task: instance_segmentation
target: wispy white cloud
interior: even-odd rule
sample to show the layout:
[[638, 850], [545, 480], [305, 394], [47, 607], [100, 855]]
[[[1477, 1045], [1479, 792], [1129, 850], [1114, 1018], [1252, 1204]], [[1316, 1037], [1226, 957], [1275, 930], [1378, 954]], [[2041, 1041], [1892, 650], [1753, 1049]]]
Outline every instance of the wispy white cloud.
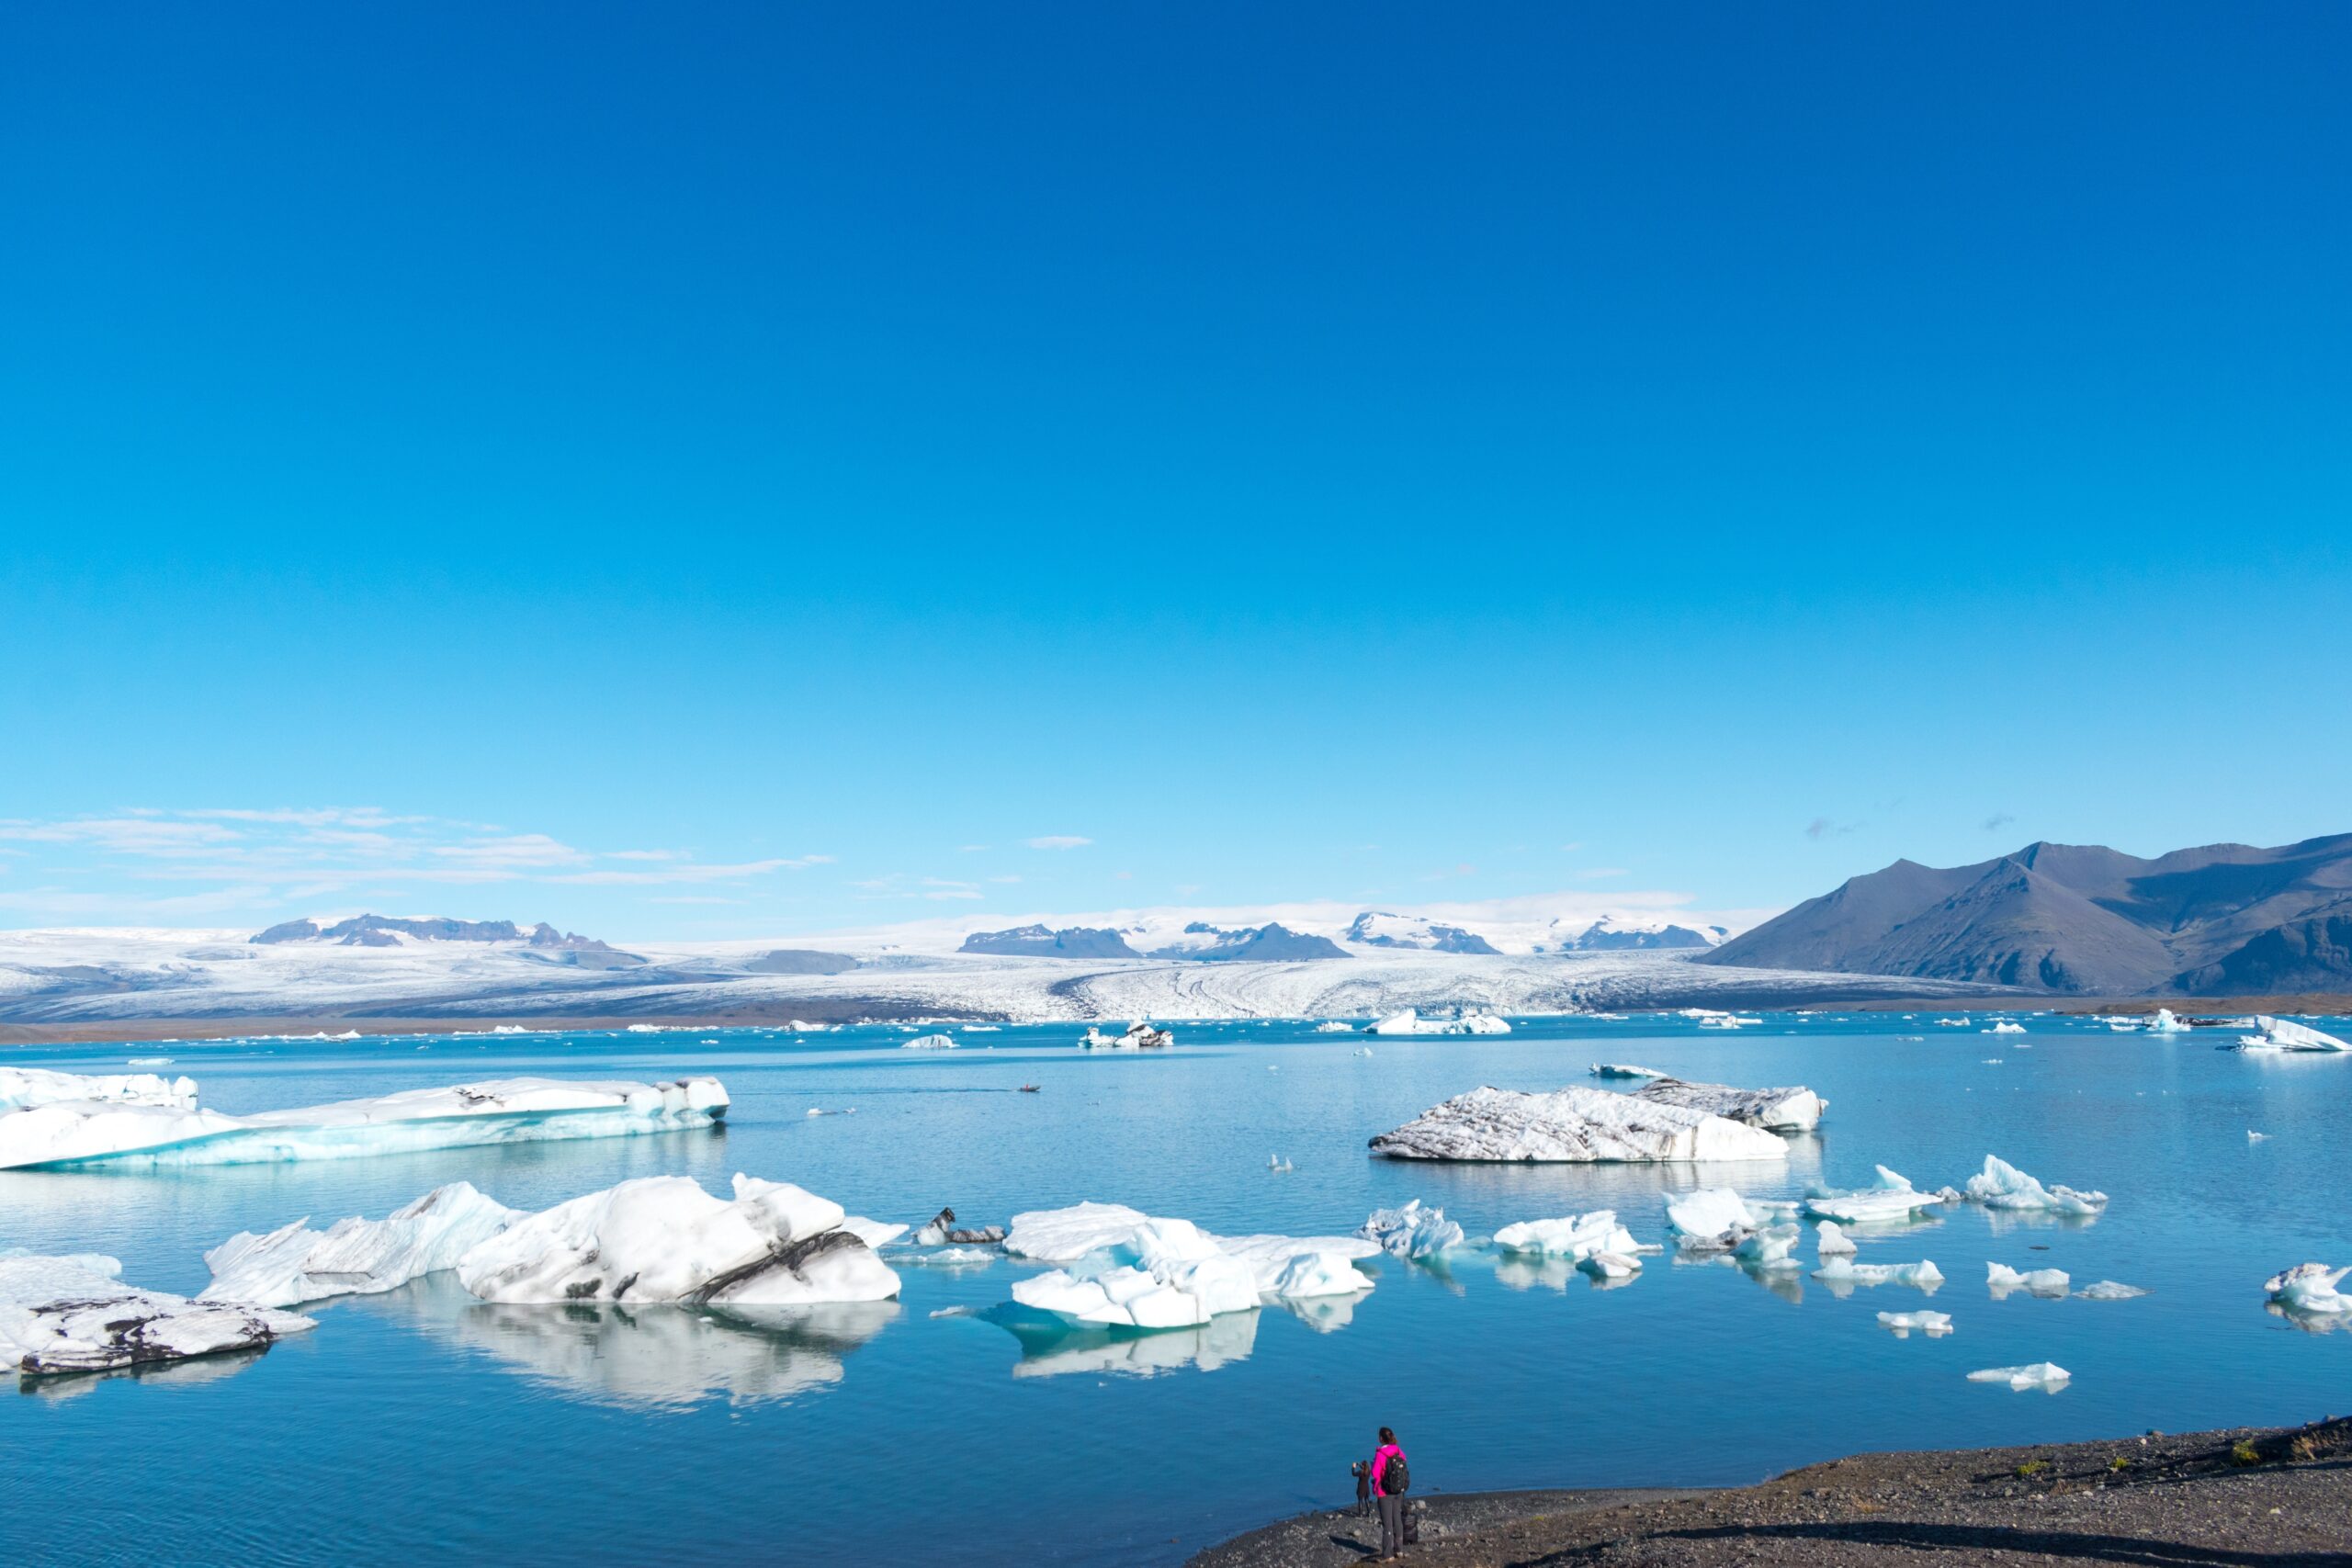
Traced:
[[1580, 870], [1576, 874], [1582, 879], [1596, 880], [1621, 877], [1629, 874], [1628, 869], [1622, 867], [1598, 867]]
[[1090, 846], [1094, 842], [1091, 838], [1073, 835], [1045, 835], [1025, 840], [1025, 843], [1030, 849], [1045, 851], [1066, 851]]
[[137, 814], [108, 818], [84, 818], [45, 822], [17, 819], [0, 820], [0, 838], [21, 842], [87, 846], [106, 852], [137, 856], [176, 857], [211, 852], [237, 841], [240, 835], [215, 823], [168, 819]]

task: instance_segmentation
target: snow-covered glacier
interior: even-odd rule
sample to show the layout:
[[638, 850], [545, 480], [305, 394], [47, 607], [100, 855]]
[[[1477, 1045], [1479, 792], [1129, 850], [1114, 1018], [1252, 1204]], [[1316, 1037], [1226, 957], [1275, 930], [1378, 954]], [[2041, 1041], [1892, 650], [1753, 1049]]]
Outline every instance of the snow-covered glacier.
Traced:
[[1787, 1160], [1788, 1145], [1770, 1133], [1703, 1111], [1578, 1086], [1538, 1094], [1483, 1087], [1441, 1103], [1412, 1121], [1370, 1140], [1372, 1151], [1388, 1157], [1450, 1161], [1539, 1162], [1680, 1162]]
[[708, 1126], [724, 1117], [729, 1100], [718, 1079], [699, 1076], [660, 1084], [521, 1077], [415, 1090], [324, 1105], [236, 1115], [198, 1108], [192, 1082], [183, 1097], [175, 1084], [162, 1099], [52, 1099], [0, 1112], [0, 1168], [225, 1165], [335, 1158], [503, 1143], [622, 1135]]
[[86, 1256], [70, 1258], [30, 1256], [0, 1257], [0, 1362], [28, 1375], [107, 1371], [266, 1347], [277, 1338], [315, 1327], [312, 1319], [263, 1306], [196, 1301], [124, 1284], [114, 1258]]

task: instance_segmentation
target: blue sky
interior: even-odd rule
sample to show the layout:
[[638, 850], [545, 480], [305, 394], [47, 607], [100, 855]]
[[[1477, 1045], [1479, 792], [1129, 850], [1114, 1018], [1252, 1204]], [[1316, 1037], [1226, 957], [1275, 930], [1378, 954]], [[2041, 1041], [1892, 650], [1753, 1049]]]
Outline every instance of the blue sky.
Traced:
[[0, 923], [232, 924], [359, 907], [541, 919], [618, 936], [753, 934], [926, 917], [1325, 898], [1391, 905], [1622, 890], [1729, 912], [1782, 906], [1900, 855], [1949, 864], [2047, 837], [2136, 850], [2345, 831], [2352, 733], [2337, 649], [2352, 584], [2352, 101], [2340, 87], [2352, 17], [2339, 6], [1616, 7], [1223, 6], [95, 6], [0, 21], [0, 290], [12, 304], [0, 415]]

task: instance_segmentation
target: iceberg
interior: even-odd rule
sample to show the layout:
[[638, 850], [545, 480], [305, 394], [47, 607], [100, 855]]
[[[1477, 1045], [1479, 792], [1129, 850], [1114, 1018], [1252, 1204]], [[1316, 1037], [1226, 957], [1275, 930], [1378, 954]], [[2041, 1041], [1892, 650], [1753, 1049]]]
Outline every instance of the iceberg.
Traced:
[[1511, 1026], [1501, 1017], [1484, 1011], [1465, 1011], [1454, 1018], [1421, 1017], [1416, 1009], [1407, 1009], [1383, 1018], [1369, 1027], [1368, 1032], [1383, 1035], [1440, 1035], [1461, 1034], [1499, 1035], [1511, 1033]]
[[279, 1337], [316, 1326], [308, 1317], [264, 1307], [196, 1301], [123, 1284], [116, 1260], [86, 1255], [70, 1258], [20, 1255], [0, 1259], [0, 1362], [27, 1376], [119, 1369], [232, 1351], [263, 1349]]
[[1369, 1140], [1374, 1152], [1392, 1158], [1506, 1162], [1673, 1162], [1787, 1160], [1788, 1145], [1758, 1128], [1705, 1112], [1589, 1088], [1573, 1087], [1550, 1093], [1531, 1093], [1484, 1087], [1443, 1102], [1408, 1123]]
[[2330, 1314], [2352, 1313], [2352, 1295], [2340, 1292], [2336, 1287], [2352, 1268], [2331, 1269], [2315, 1262], [2307, 1262], [2270, 1277], [2263, 1286], [2269, 1301], [2296, 1314]]
[[1079, 1043], [1081, 1049], [1136, 1050], [1167, 1048], [1174, 1043], [1172, 1032], [1153, 1028], [1146, 1020], [1136, 1020], [1122, 1035], [1114, 1037], [1106, 1035], [1097, 1027], [1090, 1026]]
[[2040, 1297], [2057, 1298], [2067, 1294], [2071, 1278], [2064, 1269], [2047, 1269], [2022, 1272], [1996, 1262], [1989, 1262], [1987, 1285], [1994, 1300], [2002, 1300], [2014, 1292], [2022, 1292]]
[[1694, 1110], [1770, 1131], [1808, 1131], [1816, 1127], [1828, 1104], [1804, 1086], [1747, 1089], [1724, 1085], [1690, 1082], [1669, 1077], [1657, 1077], [1634, 1092], [1635, 1099]]
[[656, 1084], [524, 1077], [404, 1091], [373, 1099], [235, 1116], [175, 1102], [58, 1100], [0, 1113], [0, 1168], [37, 1167], [220, 1165], [347, 1157], [503, 1143], [619, 1135], [709, 1126], [724, 1118], [729, 1100], [718, 1079], [705, 1077]]
[[2337, 1037], [2293, 1021], [2267, 1016], [2257, 1016], [2254, 1021], [2264, 1032], [2260, 1038], [2263, 1048], [2285, 1050], [2337, 1053], [2352, 1052], [2352, 1044]]
[[958, 1043], [950, 1036], [944, 1033], [926, 1033], [902, 1042], [899, 1048], [905, 1050], [953, 1050], [960, 1048]]
[[2160, 1007], [2154, 1018], [2146, 1024], [2147, 1032], [2154, 1034], [2175, 1034], [2190, 1032], [2190, 1026], [2176, 1015], [2167, 1008]]
[[1945, 1280], [1932, 1260], [1903, 1264], [1856, 1264], [1841, 1257], [1831, 1259], [1814, 1271], [1812, 1278], [1822, 1281], [1837, 1292], [1855, 1286], [1872, 1287], [1886, 1284], [1911, 1286], [1931, 1294]]
[[[198, 1102], [198, 1084], [187, 1076], [167, 1079], [154, 1073], [86, 1076], [39, 1068], [0, 1068], [0, 1114], [42, 1105], [82, 1101], [108, 1104], [132, 1104], [193, 1110]], [[141, 1062], [169, 1063], [169, 1058], [141, 1059]]]
[[1425, 1207], [1418, 1198], [1398, 1208], [1374, 1211], [1356, 1234], [1376, 1244], [1380, 1250], [1401, 1258], [1427, 1260], [1464, 1243], [1464, 1235], [1460, 1225], [1446, 1219], [1442, 1209]]
[[1070, 1210], [1016, 1214], [1006, 1249], [1023, 1256], [1061, 1255], [1066, 1266], [1017, 1281], [1012, 1290], [1015, 1303], [1080, 1324], [1116, 1329], [1160, 1330], [1198, 1326], [1221, 1314], [1253, 1311], [1267, 1297], [1285, 1300], [1351, 1294], [1371, 1288], [1373, 1281], [1352, 1267], [1351, 1258], [1370, 1253], [1369, 1246], [1335, 1238], [1301, 1239], [1277, 1235], [1219, 1238], [1182, 1219], [1149, 1217], [1118, 1205], [1089, 1204]]
[[[954, 1209], [944, 1207], [933, 1218], [913, 1232], [910, 1238], [911, 1244], [920, 1247], [936, 1247], [947, 1244], [990, 1246], [1001, 1244], [1007, 1240], [1005, 1227], [995, 1225], [974, 1227], [958, 1225]], [[874, 1223], [853, 1220], [844, 1222], [845, 1229]], [[896, 1239], [896, 1235], [885, 1235], [880, 1243], [869, 1240], [869, 1245], [878, 1246]], [[897, 1226], [896, 1231], [902, 1234], [908, 1227]]]
[[[1149, 1217], [1125, 1205], [1086, 1202], [1061, 1209], [1015, 1213], [1002, 1246], [1009, 1256], [1046, 1262], [1073, 1262], [1095, 1251], [1125, 1245], [1136, 1228]], [[918, 1232], [919, 1243], [928, 1232]]]
[[2014, 1391], [2039, 1389], [2053, 1393], [2071, 1379], [2071, 1372], [2047, 1361], [2018, 1367], [1992, 1368], [1972, 1371], [1967, 1374], [1968, 1381], [2005, 1383]]
[[1996, 1023], [1983, 1032], [1998, 1035], [2014, 1034], [2022, 1034], [2028, 1032], [2023, 1025], [2013, 1021], [2004, 1021]]
[[2146, 1289], [2109, 1280], [2100, 1280], [2075, 1292], [2077, 1298], [2097, 1301], [2110, 1301], [2137, 1298], [2150, 1293]]
[[1989, 1154], [1982, 1172], [1967, 1179], [1965, 1199], [1989, 1208], [2088, 1215], [2101, 1212], [2109, 1201], [2104, 1192], [2079, 1191], [2059, 1183], [2045, 1188], [2041, 1182]]
[[900, 1281], [858, 1237], [841, 1227], [846, 1216], [840, 1206], [793, 1185], [738, 1176], [732, 1201], [712, 1196], [688, 1177], [642, 1177], [522, 1218], [469, 1249], [454, 1265], [459, 1283], [481, 1299], [502, 1303], [670, 1302], [767, 1307], [882, 1301], [897, 1297]]
[[1595, 1063], [1589, 1068], [1592, 1076], [1603, 1078], [1634, 1079], [1659, 1079], [1671, 1078], [1673, 1075], [1658, 1070], [1633, 1065]]
[[1803, 1201], [1803, 1212], [1811, 1217], [1841, 1224], [1858, 1226], [1905, 1222], [1921, 1210], [1957, 1200], [1958, 1194], [1944, 1190], [1924, 1193], [1914, 1189], [1907, 1179], [1882, 1165], [1875, 1168], [1877, 1179], [1872, 1187], [1851, 1190], [1815, 1190]]
[[841, 1222], [839, 1228], [855, 1236], [868, 1247], [876, 1250], [897, 1241], [911, 1229], [908, 1224], [885, 1223], [856, 1215], [848, 1215]]
[[1792, 1256], [1802, 1235], [1801, 1228], [1793, 1224], [1779, 1224], [1749, 1232], [1740, 1239], [1733, 1250], [1733, 1256], [1742, 1264], [1751, 1269], [1771, 1269], [1799, 1268], [1802, 1264]]
[[1614, 1251], [1603, 1250], [1577, 1258], [1577, 1268], [1604, 1281], [1627, 1280], [1641, 1270], [1642, 1265], [1637, 1258], [1630, 1254]]
[[428, 1273], [449, 1269], [472, 1247], [504, 1229], [522, 1214], [489, 1199], [465, 1181], [440, 1187], [376, 1222], [355, 1217], [340, 1221], [324, 1233], [308, 1229], [304, 1219], [266, 1234], [240, 1233], [203, 1256], [214, 1278], [196, 1300], [286, 1308], [337, 1296], [385, 1292]]
[[1738, 1233], [1770, 1223], [1774, 1216], [1770, 1212], [1752, 1206], [1736, 1192], [1727, 1189], [1699, 1189], [1667, 1198], [1666, 1208], [1668, 1228], [1691, 1242], [1718, 1242], [1725, 1247], [1736, 1244]]
[[1876, 1315], [1878, 1323], [1894, 1332], [1898, 1337], [1906, 1337], [1915, 1330], [1935, 1337], [1952, 1333], [1951, 1319], [1948, 1314], [1924, 1311], [1905, 1313], [1880, 1312]]
[[1494, 1234], [1494, 1245], [1506, 1251], [1521, 1255], [1557, 1257], [1577, 1261], [1602, 1252], [1631, 1256], [1639, 1251], [1639, 1244], [1618, 1221], [1614, 1211], [1603, 1209], [1583, 1214], [1521, 1222], [1502, 1227]]
[[1858, 1250], [1856, 1244], [1845, 1235], [1838, 1222], [1825, 1219], [1820, 1221], [1817, 1227], [1816, 1247], [1818, 1255], [1825, 1259], [1837, 1256], [1855, 1254]]

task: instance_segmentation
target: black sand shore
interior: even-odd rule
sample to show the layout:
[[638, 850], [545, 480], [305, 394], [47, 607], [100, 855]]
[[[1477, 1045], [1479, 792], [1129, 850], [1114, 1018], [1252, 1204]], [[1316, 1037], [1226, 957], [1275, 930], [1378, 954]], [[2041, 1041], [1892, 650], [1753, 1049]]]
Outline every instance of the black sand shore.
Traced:
[[[1750, 1487], [1708, 1491], [1560, 1491], [1422, 1495], [1422, 1540], [1407, 1559], [1444, 1568], [1557, 1568], [1584, 1563], [1672, 1568], [1716, 1568], [1716, 1564], [1864, 1565], [1930, 1562], [1943, 1565], [2080, 1562], [2164, 1568], [2352, 1568], [2352, 1421], [2332, 1417], [2301, 1428], [2245, 1429], [2026, 1448], [1862, 1455], [1804, 1468]], [[1187, 1568], [1336, 1568], [1366, 1561], [1377, 1547], [1377, 1524], [1343, 1509], [1284, 1520], [1198, 1553]]]

